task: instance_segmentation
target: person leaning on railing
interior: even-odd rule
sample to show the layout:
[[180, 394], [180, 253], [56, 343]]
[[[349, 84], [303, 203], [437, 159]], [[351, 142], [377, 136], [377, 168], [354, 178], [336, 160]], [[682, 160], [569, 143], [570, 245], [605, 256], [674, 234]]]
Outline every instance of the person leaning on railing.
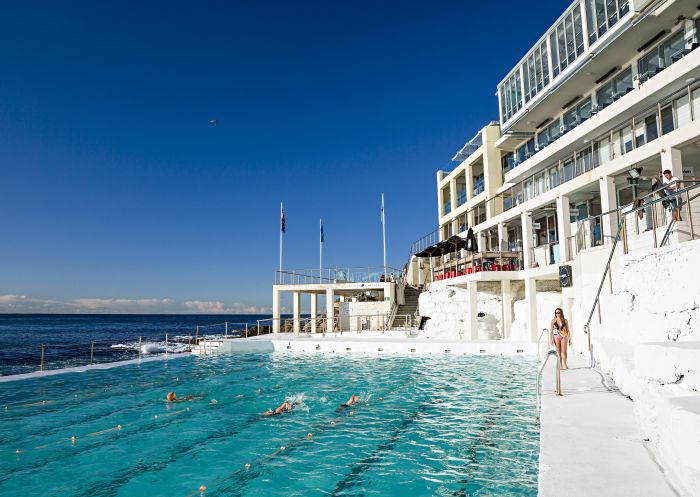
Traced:
[[664, 186], [664, 192], [668, 198], [668, 207], [672, 214], [672, 219], [676, 222], [680, 220], [679, 212], [680, 204], [680, 199], [676, 194], [678, 190], [680, 183], [677, 177], [673, 176], [672, 172], [668, 169], [663, 171], [663, 177], [662, 182]]

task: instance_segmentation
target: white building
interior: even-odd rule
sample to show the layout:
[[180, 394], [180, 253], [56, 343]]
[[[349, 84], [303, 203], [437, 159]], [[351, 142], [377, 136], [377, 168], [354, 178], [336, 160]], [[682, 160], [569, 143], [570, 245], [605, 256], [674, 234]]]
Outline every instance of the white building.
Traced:
[[[694, 200], [696, 180], [700, 175], [700, 49], [700, 12], [697, 2], [682, 0], [576, 0], [496, 87], [500, 122], [489, 123], [455, 155], [448, 167], [437, 172], [438, 229], [413, 243], [413, 255], [455, 234], [464, 236], [470, 226], [476, 234], [480, 252], [492, 251], [474, 262], [465, 251], [431, 258], [412, 258], [409, 280], [417, 284], [430, 283], [431, 290], [463, 287], [473, 297], [484, 287], [501, 302], [501, 338], [510, 338], [512, 327], [525, 328], [531, 340], [537, 340], [540, 330], [550, 321], [552, 310], [538, 309], [538, 288], [549, 294], [557, 291], [560, 265], [573, 266], [573, 285], [561, 291], [561, 305], [580, 330], [585, 324], [596, 292], [582, 299], [583, 282], [597, 287], [621, 225], [617, 254], [675, 244], [700, 236], [700, 202]], [[652, 189], [662, 170], [670, 170], [682, 192], [681, 220], [677, 224]], [[577, 274], [583, 253], [600, 253], [601, 263], [584, 274]], [[479, 338], [477, 312], [468, 315], [472, 338]], [[626, 216], [636, 198], [642, 198], [647, 206], [635, 215]], [[421, 309], [434, 308], [428, 295]], [[493, 286], [500, 282], [500, 292]]]

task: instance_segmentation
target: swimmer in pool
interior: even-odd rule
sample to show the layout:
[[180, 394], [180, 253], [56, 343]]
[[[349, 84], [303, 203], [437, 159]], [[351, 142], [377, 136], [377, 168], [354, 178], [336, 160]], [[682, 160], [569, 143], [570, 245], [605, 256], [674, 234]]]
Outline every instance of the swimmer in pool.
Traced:
[[353, 394], [346, 402], [340, 405], [341, 408], [350, 407], [356, 404], [360, 399], [357, 395]]
[[167, 394], [166, 398], [166, 402], [184, 402], [192, 400], [202, 399], [205, 396], [201, 395], [191, 395], [180, 398], [177, 397], [174, 391], [172, 391]]
[[273, 411], [272, 409], [269, 409], [262, 414], [265, 416], [280, 415], [284, 413], [289, 412], [293, 410], [295, 406], [299, 404], [298, 400], [293, 403], [286, 399], [285, 402], [281, 404], [278, 408]]

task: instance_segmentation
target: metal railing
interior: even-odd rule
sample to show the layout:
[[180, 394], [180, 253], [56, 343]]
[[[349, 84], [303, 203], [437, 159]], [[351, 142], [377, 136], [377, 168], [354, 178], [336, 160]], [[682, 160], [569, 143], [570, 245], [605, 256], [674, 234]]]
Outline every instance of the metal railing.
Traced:
[[271, 333], [277, 321], [280, 333], [288, 333], [296, 335], [320, 333], [324, 334], [328, 333], [341, 334], [350, 332], [355, 333], [361, 333], [365, 331], [379, 331], [384, 332], [394, 330], [409, 330], [415, 327], [415, 316], [408, 314], [395, 314], [392, 322], [388, 313], [382, 314], [359, 314], [336, 316], [329, 318], [325, 316], [302, 318], [271, 318], [259, 320], [257, 327], [251, 329], [251, 337]]
[[[664, 202], [676, 202], [679, 218], [685, 212], [687, 219], [688, 233], [690, 242], [695, 239], [695, 229], [692, 215], [694, 206], [693, 202], [700, 197], [700, 182], [693, 182], [694, 184], [688, 187], [680, 189], [670, 195], [660, 198], [651, 200], [642, 205], [624, 212], [622, 207], [599, 216], [616, 216], [617, 224], [617, 233], [613, 240], [610, 252], [588, 317], [583, 330], [587, 334], [589, 353], [591, 349], [591, 341], [590, 324], [597, 308], [600, 323], [602, 320], [600, 305], [600, 295], [606, 278], [609, 279], [610, 289], [612, 293], [611, 263], [618, 244], [622, 242], [624, 254], [629, 253], [629, 231], [627, 223], [630, 215], [635, 219], [639, 219], [639, 213], [651, 207], [653, 244], [654, 248], [661, 246], [658, 242], [657, 229], [657, 218], [654, 214], [660, 205], [665, 209]], [[678, 223], [671, 222], [666, 228], [663, 240], [667, 240], [669, 231], [675, 226], [678, 230]], [[591, 368], [594, 364], [594, 360], [591, 356]], [[637, 222], [636, 228], [639, 235], [639, 226]]]
[[560, 396], [562, 395], [561, 384], [561, 366], [558, 355], [556, 350], [549, 350], [546, 355], [544, 361], [542, 361], [541, 365], [538, 371], [537, 378], [537, 411], [539, 412], [541, 405], [541, 379], [542, 373], [550, 357], [553, 356], [555, 357], [557, 361], [555, 373], [555, 391], [556, 395]]
[[319, 269], [308, 269], [275, 271], [274, 278], [275, 285], [323, 284], [344, 283], [369, 283], [397, 281], [404, 275], [401, 270], [391, 267], [387, 267], [385, 272], [385, 267], [381, 266], [370, 266], [366, 267], [342, 267]]

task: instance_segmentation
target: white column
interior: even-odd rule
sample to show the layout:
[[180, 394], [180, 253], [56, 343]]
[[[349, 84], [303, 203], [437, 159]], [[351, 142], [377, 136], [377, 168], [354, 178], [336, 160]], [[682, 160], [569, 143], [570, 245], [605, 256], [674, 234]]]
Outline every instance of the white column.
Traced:
[[326, 331], [329, 332], [333, 331], [334, 302], [334, 294], [333, 289], [326, 289]]
[[538, 339], [537, 307], [536, 300], [536, 280], [533, 278], [525, 278], [525, 295], [527, 314], [526, 313], [527, 326], [530, 336], [531, 342], [536, 343]]
[[272, 316], [273, 319], [272, 324], [272, 329], [273, 333], [279, 333], [280, 329], [280, 295], [281, 293], [277, 285], [273, 285], [273, 290]]
[[566, 262], [570, 260], [568, 240], [571, 235], [570, 208], [569, 198], [566, 196], [561, 196], [556, 199], [557, 227], [560, 256], [560, 262]]
[[524, 269], [529, 269], [532, 264], [532, 256], [533, 240], [532, 217], [530, 212], [523, 212], [521, 215], [522, 232], [523, 242], [523, 261]]
[[317, 312], [318, 296], [315, 292], [309, 295], [311, 296], [310, 305], [311, 330], [310, 328], [311, 333], [316, 333], [317, 329], [316, 322], [317, 316]]
[[668, 149], [662, 149], [661, 158], [661, 163], [662, 171], [667, 170], [671, 170], [674, 176], [680, 180], [684, 180], [683, 174], [681, 150], [674, 148], [670, 148]]
[[512, 318], [512, 303], [511, 280], [501, 280], [502, 306], [502, 318], [503, 338], [507, 339], [511, 336]]
[[[616, 190], [613, 177], [609, 176], [605, 176], [599, 179], [600, 188], [601, 208], [604, 213], [617, 209], [617, 201]], [[618, 217], [614, 214], [602, 216], [601, 231], [601, 243], [605, 244], [617, 235]]]
[[475, 281], [468, 282], [469, 315], [470, 333], [471, 340], [478, 340], [477, 317], [477, 297], [477, 282]]
[[507, 240], [508, 234], [507, 229], [504, 222], [499, 222], [497, 226], [498, 248], [502, 251], [506, 251], [508, 248], [508, 238]]
[[300, 330], [300, 291], [293, 291], [293, 331], [297, 334]]

